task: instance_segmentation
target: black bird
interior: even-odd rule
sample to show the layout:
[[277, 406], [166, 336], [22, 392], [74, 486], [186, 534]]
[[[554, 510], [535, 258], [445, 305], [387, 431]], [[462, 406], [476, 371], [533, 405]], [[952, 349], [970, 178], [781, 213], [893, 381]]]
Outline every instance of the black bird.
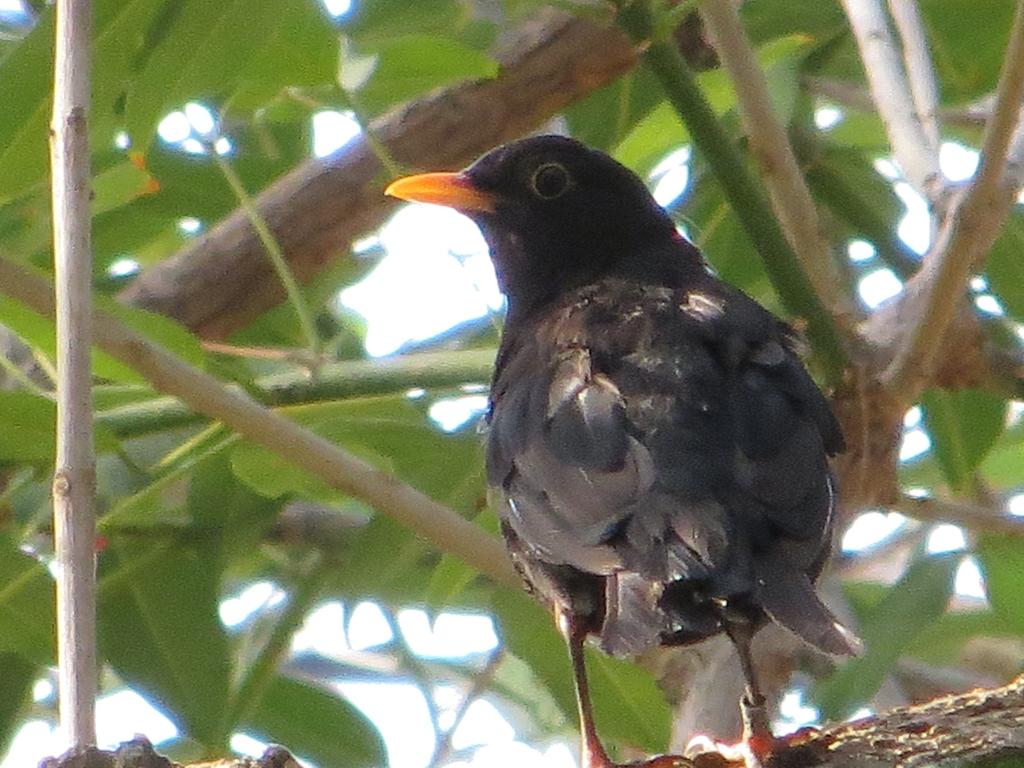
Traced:
[[386, 192], [395, 197], [450, 206], [470, 216], [483, 231], [508, 308], [490, 395], [486, 460], [489, 484], [500, 494], [500, 518], [511, 557], [532, 592], [552, 610], [569, 646], [579, 703], [585, 768], [613, 768], [593, 725], [581, 646], [589, 634], [597, 637], [604, 652], [630, 657], [658, 645], [690, 644], [724, 631], [736, 646], [747, 684], [744, 711], [750, 741], [771, 739], [749, 650], [752, 634], [769, 618], [831, 655], [855, 653], [858, 642], [821, 603], [812, 586], [829, 554], [836, 493], [827, 458], [843, 450], [843, 436], [825, 398], [800, 362], [795, 332], [748, 296], [712, 276], [697, 248], [683, 238], [637, 176], [608, 156], [562, 136], [538, 136], [495, 148], [462, 172], [421, 174], [395, 181]]

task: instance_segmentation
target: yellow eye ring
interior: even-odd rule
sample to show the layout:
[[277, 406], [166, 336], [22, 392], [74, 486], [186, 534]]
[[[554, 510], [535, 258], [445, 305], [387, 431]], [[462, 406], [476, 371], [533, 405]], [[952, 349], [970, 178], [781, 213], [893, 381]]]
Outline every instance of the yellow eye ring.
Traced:
[[537, 167], [532, 174], [530, 180], [530, 186], [533, 193], [538, 197], [545, 200], [552, 200], [562, 195], [569, 189], [571, 182], [569, 174], [565, 167], [555, 162], [546, 162]]

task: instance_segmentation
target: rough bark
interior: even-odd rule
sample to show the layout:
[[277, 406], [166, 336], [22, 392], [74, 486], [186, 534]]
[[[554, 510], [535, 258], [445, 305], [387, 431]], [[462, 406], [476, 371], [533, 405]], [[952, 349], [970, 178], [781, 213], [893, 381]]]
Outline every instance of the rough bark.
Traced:
[[969, 765], [984, 759], [1013, 758], [1024, 761], [1024, 675], [1005, 686], [994, 689], [982, 689], [934, 700], [922, 705], [895, 709], [880, 716], [829, 727], [820, 732], [810, 734], [797, 745], [780, 753], [777, 759], [769, 761], [768, 768], [912, 768], [923, 766]]
[[[574, 101], [607, 84], [637, 64], [637, 54], [620, 30], [554, 12], [543, 14], [516, 30], [497, 55], [502, 70], [495, 79], [463, 83], [407, 104], [373, 122], [371, 128], [398, 163], [411, 167], [432, 168], [460, 168], [487, 149], [535, 129]], [[243, 211], [236, 211], [174, 256], [144, 272], [119, 297], [128, 303], [172, 317], [206, 338], [223, 338], [282, 300], [283, 292], [261, 243]], [[304, 283], [348, 251], [351, 241], [382, 223], [395, 204], [381, 194], [386, 181], [384, 170], [365, 141], [359, 141], [331, 158], [309, 160], [266, 189], [257, 199], [257, 207], [278, 240], [295, 275]]]
[[[796, 734], [764, 764], [764, 768], [916, 768], [926, 766], [972, 765], [980, 761], [1004, 758], [1024, 759], [1024, 675], [1004, 687], [992, 689], [980, 689], [915, 706], [898, 708], [879, 716]], [[186, 768], [159, 756], [145, 738], [138, 737], [110, 753], [92, 749], [72, 752], [62, 757], [45, 760], [40, 768]], [[298, 762], [283, 747], [271, 746], [260, 759], [244, 758], [202, 763], [202, 768], [296, 768]], [[717, 752], [706, 752], [694, 757], [695, 768], [738, 768], [744, 762], [727, 758]]]

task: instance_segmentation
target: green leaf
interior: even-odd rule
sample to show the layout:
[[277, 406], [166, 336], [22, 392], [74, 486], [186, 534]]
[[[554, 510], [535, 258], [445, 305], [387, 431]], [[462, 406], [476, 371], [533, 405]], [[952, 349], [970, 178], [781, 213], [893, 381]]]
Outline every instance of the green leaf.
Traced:
[[46, 171], [48, 125], [50, 105], [49, 97], [53, 73], [52, 52], [54, 33], [54, 12], [52, 6], [42, 12], [35, 27], [13, 52], [0, 63], [0, 104], [4, 105], [0, 113], [0, 168], [5, 169], [0, 176], [0, 201], [4, 201], [36, 182], [41, 182]]
[[[587, 661], [596, 721], [600, 732], [627, 745], [639, 747], [649, 752], [662, 751], [667, 747], [671, 722], [670, 710], [654, 679], [649, 672], [631, 663], [609, 658], [588, 649]], [[572, 718], [576, 709], [568, 657], [564, 641], [556, 631], [552, 620], [537, 603], [522, 592], [509, 589], [498, 589], [494, 595], [493, 609], [499, 620], [501, 634], [508, 650], [528, 664], [535, 675], [545, 684], [568, 717]]]
[[943, 103], [962, 102], [979, 98], [993, 90], [998, 80], [1016, 5], [1012, 0], [925, 0], [921, 5], [921, 13], [938, 78]]
[[356, 599], [377, 599], [391, 605], [399, 605], [423, 602], [437, 556], [423, 540], [413, 534], [406, 528], [382, 516], [377, 516], [361, 529], [355, 532], [337, 569], [331, 574], [329, 589], [334, 593]]
[[54, 453], [56, 406], [53, 401], [25, 391], [0, 391], [0, 431], [3, 435], [0, 445], [0, 461], [24, 461], [35, 462], [52, 461]]
[[[140, 211], [160, 217], [175, 219], [179, 217], [192, 216], [211, 223], [233, 211], [239, 202], [214, 162], [208, 156], [190, 154], [159, 141], [147, 150], [145, 157], [146, 169], [161, 185], [158, 193], [136, 201], [125, 210], [129, 212]], [[247, 189], [254, 193], [308, 157], [311, 145], [307, 126], [281, 123], [250, 125], [241, 123], [232, 130], [230, 138], [235, 148], [231, 158], [233, 168], [242, 179]]]
[[153, 180], [149, 174], [132, 163], [127, 161], [118, 164], [94, 176], [92, 180], [93, 198], [91, 211], [93, 216], [98, 216], [127, 204], [139, 197], [153, 192]]
[[810, 50], [811, 37], [803, 34], [795, 34], [773, 40], [757, 49], [757, 57], [767, 78], [769, 94], [776, 114], [783, 125], [788, 125], [792, 120], [797, 98], [800, 91], [800, 73], [802, 65]]
[[98, 631], [103, 655], [126, 682], [150, 695], [189, 735], [212, 749], [222, 747], [219, 729], [227, 701], [231, 666], [226, 635], [218, 617], [220, 565], [217, 542], [202, 541], [190, 544], [111, 545], [101, 559], [101, 572], [105, 582], [101, 594]]
[[[512, 654], [504, 653], [492, 679], [491, 690], [509, 701], [518, 705], [522, 712], [527, 713], [529, 722], [523, 725], [532, 727], [518, 727], [517, 730], [525, 737], [533, 728], [538, 728], [545, 733], [565, 733], [570, 728], [575, 727], [575, 712], [567, 713], [553, 697], [547, 687], [537, 676], [526, 662]], [[520, 721], [513, 721], [517, 726]]]
[[932, 440], [932, 446], [947, 482], [954, 491], [965, 491], [970, 488], [974, 472], [1005, 428], [1006, 401], [998, 396], [979, 390], [944, 391], [931, 389], [925, 392], [921, 399], [925, 423]]
[[212, 542], [219, 534], [223, 555], [229, 557], [236, 554], [250, 552], [266, 535], [280, 511], [280, 506], [263, 498], [235, 478], [231, 470], [227, 453], [217, 450], [220, 446], [219, 440], [211, 454], [202, 457], [211, 459], [201, 463], [193, 474], [187, 496], [187, 506], [190, 518], [196, 525], [207, 529], [206, 538]]
[[1009, 315], [1018, 320], [1024, 320], [1024, 217], [1016, 208], [1009, 218], [989, 254], [986, 264], [986, 274], [992, 291], [998, 298]]
[[360, 107], [374, 115], [393, 105], [436, 88], [461, 80], [491, 78], [498, 74], [497, 62], [485, 54], [452, 39], [422, 35], [411, 35], [403, 37], [391, 38], [378, 44], [373, 52], [377, 57], [377, 64], [358, 92]]
[[[0, 177], [0, 200], [6, 200], [35, 184], [44, 184], [47, 169], [48, 151], [47, 140], [51, 106], [52, 52], [54, 29], [52, 6], [42, 10], [37, 25], [13, 53], [0, 63], [0, 103], [5, 107], [0, 112], [0, 165], [5, 171]], [[94, 78], [93, 107], [90, 122], [92, 147], [108, 146], [112, 140], [125, 83], [129, 81], [145, 52], [143, 45], [145, 28], [164, 6], [175, 5], [167, 0], [97, 0], [93, 17]]]
[[[568, 107], [565, 113], [573, 136], [585, 143], [608, 152], [615, 151], [618, 158], [618, 147], [639, 124], [647, 119], [651, 113], [663, 100], [663, 93], [659, 83], [651, 72], [645, 68], [639, 68], [626, 74]], [[670, 131], [662, 135], [654, 135], [654, 131], [644, 131], [648, 137], [657, 141], [657, 146], [648, 151], [655, 156], [659, 154], [657, 147], [677, 146], [685, 140], [685, 132], [678, 134]], [[619, 156], [619, 159], [641, 174], [646, 171], [643, 165], [635, 165]], [[680, 127], [676, 121], [668, 127]], [[656, 119], [653, 124], [664, 123]], [[639, 140], [635, 144], [639, 149]]]
[[22, 719], [31, 700], [31, 694], [35, 680], [39, 672], [39, 667], [18, 654], [0, 651], [0, 681], [2, 681], [3, 694], [0, 698], [0, 754], [5, 754], [17, 729], [22, 723]]
[[[444, 553], [432, 572], [425, 597], [428, 605], [439, 609], [457, 604], [474, 583], [479, 579], [479, 572], [458, 558]], [[497, 515], [491, 508], [487, 508], [473, 520], [487, 531], [499, 535], [500, 523]], [[455, 504], [456, 509], [461, 508]]]
[[653, 675], [632, 662], [610, 657], [596, 650], [588, 649], [587, 658], [589, 677], [593, 688], [601, 690], [602, 694], [593, 696], [595, 717], [606, 733], [619, 739], [623, 744], [640, 747], [648, 752], [661, 752], [667, 749], [671, 728], [671, 711]]
[[[304, 498], [328, 501], [339, 499], [341, 494], [316, 475], [277, 453], [252, 443], [243, 443], [231, 450], [231, 467], [236, 477], [259, 495], [269, 499], [277, 499], [288, 494], [296, 494]], [[365, 460], [374, 458], [383, 463], [383, 458], [371, 454], [358, 446], [348, 445], [351, 451]]]
[[958, 552], [920, 558], [908, 568], [898, 583], [889, 588], [883, 599], [862, 616], [859, 629], [865, 645], [865, 654], [844, 664], [832, 676], [816, 687], [814, 698], [826, 719], [841, 719], [869, 701], [897, 661], [918, 634], [944, 613], [953, 589], [954, 576], [963, 556]]
[[[656, 164], [670, 152], [689, 142], [690, 137], [677, 112], [668, 101], [663, 100], [645, 115], [631, 122], [631, 128], [616, 140], [613, 155], [620, 161], [642, 176], [646, 176]], [[791, 120], [798, 90], [800, 64], [807, 53], [807, 38], [800, 36], [792, 36], [772, 41], [758, 52], [758, 58], [765, 71], [773, 104], [777, 113], [785, 125]], [[726, 76], [720, 70], [700, 74], [699, 81], [717, 113], [722, 114], [736, 107], [735, 90]], [[610, 121], [590, 112], [587, 117], [597, 125], [607, 126]], [[628, 120], [627, 113], [619, 116], [621, 121]]]
[[212, 100], [227, 95], [238, 82], [240, 74], [255, 55], [263, 50], [280, 17], [279, 4], [271, 0], [228, 0], [212, 3], [201, 0], [189, 0], [179, 4], [175, 11], [158, 19], [159, 29], [150, 31], [154, 41], [147, 62], [128, 92], [126, 111], [127, 130], [138, 149], [145, 150], [154, 139], [157, 122], [171, 109], [181, 106], [188, 100]]
[[847, 22], [840, 5], [831, 3], [808, 3], [803, 0], [776, 0], [770, 4], [754, 3], [741, 6], [744, 26], [751, 39], [759, 44], [779, 37], [797, 34], [811, 36], [821, 40], [830, 38], [837, 30], [846, 28]]
[[[390, 471], [434, 498], [445, 499], [459, 487], [467, 475], [478, 470], [480, 462], [479, 442], [474, 429], [465, 429], [457, 433], [445, 434], [414, 404], [404, 397], [374, 397], [280, 409], [297, 422], [381, 468]], [[320, 479], [263, 448], [245, 442], [232, 452], [232, 467], [242, 480], [264, 495], [277, 496], [289, 492], [308, 494], [318, 498], [337, 496]]]
[[55, 663], [56, 653], [55, 645], [56, 625], [54, 610], [54, 584], [46, 568], [33, 558], [19, 551], [13, 542], [5, 537], [0, 539], [4, 552], [0, 560], [0, 650], [15, 653], [37, 665], [51, 665]]
[[709, 262], [721, 278], [747, 292], [774, 311], [779, 312], [779, 301], [772, 288], [763, 264], [744, 229], [730, 206], [723, 197], [720, 185], [698, 157], [691, 165], [691, 190], [686, 197], [680, 210], [680, 217], [695, 244], [703, 251]]
[[[42, 316], [12, 298], [0, 294], [0, 323], [10, 329], [27, 344], [53, 360], [56, 352], [55, 326], [52, 320]], [[92, 355], [93, 373], [99, 377], [123, 382], [140, 383], [142, 378], [121, 362], [94, 347]]]
[[959, 612], [949, 612], [940, 617], [921, 632], [907, 649], [907, 653], [928, 663], [939, 665], [956, 666], [964, 661], [964, 646], [974, 637], [996, 637], [1019, 638], [1021, 631], [1019, 624], [1015, 626], [996, 611], [988, 610], [972, 610]]
[[[172, 467], [162, 467], [163, 472], [137, 491], [114, 501], [110, 509], [101, 520], [101, 529], [110, 532], [120, 527], [137, 528], [147, 526], [186, 525], [194, 521], [182, 506], [174, 503], [174, 498], [180, 498], [180, 493], [176, 494], [192, 473], [198, 473], [205, 465], [237, 443], [238, 435], [219, 433], [207, 439], [207, 434], [190, 439], [175, 449], [176, 456]], [[230, 475], [219, 480], [239, 490], [238, 485]], [[226, 512], [226, 507], [212, 505], [219, 511]]]
[[685, 145], [689, 140], [689, 134], [675, 110], [669, 102], [663, 101], [635, 124], [614, 149], [614, 157], [645, 178], [662, 158], [671, 152]]
[[355, 4], [351, 15], [345, 19], [342, 28], [343, 33], [362, 44], [369, 44], [411, 34], [431, 34], [439, 36], [447, 36], [458, 30], [462, 13], [456, 0], [418, 0], [414, 2], [396, 2], [392, 0], [365, 0]]
[[287, 745], [293, 753], [313, 761], [323, 768], [355, 768], [382, 764], [385, 758], [382, 740], [374, 725], [351, 704], [324, 689], [278, 675], [269, 685], [263, 697], [248, 721], [241, 725], [266, 740]]
[[[0, 462], [52, 462], [55, 456], [55, 439], [56, 405], [52, 400], [24, 391], [0, 391], [0, 431], [4, 438], [0, 443]], [[97, 452], [109, 452], [117, 449], [119, 442], [106, 428], [97, 424], [94, 428], [94, 442]]]
[[838, 123], [827, 130], [827, 136], [830, 144], [847, 149], [854, 149], [861, 153], [863, 158], [869, 160], [878, 155], [886, 155], [891, 152], [883, 123], [875, 112], [859, 112], [849, 107], [844, 110], [842, 118]]
[[843, 236], [864, 238], [874, 245], [883, 261], [892, 266], [897, 274], [907, 277], [917, 269], [920, 260], [898, 236], [895, 224], [903, 215], [905, 207], [896, 194], [891, 182], [879, 174], [867, 153], [828, 143], [807, 143], [801, 146], [802, 153], [810, 156], [811, 161], [805, 172], [813, 194], [833, 212], [845, 226]]
[[[183, 327], [169, 318], [139, 309], [123, 306], [103, 297], [96, 297], [95, 302], [98, 308], [104, 309], [132, 328], [155, 342], [164, 346], [193, 365], [201, 365], [205, 357], [197, 340]], [[8, 327], [28, 345], [39, 350], [53, 360], [56, 352], [55, 325], [52, 320], [36, 313], [16, 300], [0, 295], [0, 323]], [[93, 373], [98, 377], [124, 383], [145, 384], [145, 378], [125, 363], [94, 347], [92, 357]]]
[[986, 455], [980, 467], [980, 473], [995, 489], [1010, 490], [1021, 485], [1021, 457], [1024, 453], [1024, 423], [1020, 423], [1005, 431], [990, 452]]
[[284, 84], [290, 87], [311, 87], [334, 83], [339, 53], [339, 37], [327, 15], [319, 2], [293, 2], [277, 3], [278, 10], [274, 25], [262, 51], [253, 56], [243, 74], [241, 87], [227, 99], [227, 112], [234, 114], [256, 110], [280, 93]]
[[[97, 307], [109, 313], [130, 328], [192, 366], [202, 367], [205, 359], [205, 355], [197, 338], [181, 324], [163, 315], [123, 305], [105, 297], [96, 297]], [[121, 380], [139, 379], [139, 383], [145, 383], [145, 379], [133, 369], [125, 365], [128, 372]]]
[[990, 534], [982, 537], [977, 547], [977, 551], [983, 567], [988, 598], [997, 615], [1012, 626], [1019, 635], [1024, 635], [1024, 602], [1020, 599], [1024, 591], [1024, 549], [1018, 540], [1003, 536], [995, 536]]

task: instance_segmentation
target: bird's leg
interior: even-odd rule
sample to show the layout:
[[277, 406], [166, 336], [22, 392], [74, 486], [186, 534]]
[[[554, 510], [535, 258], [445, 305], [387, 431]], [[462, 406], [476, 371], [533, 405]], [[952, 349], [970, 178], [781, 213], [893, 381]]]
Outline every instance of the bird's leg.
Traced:
[[643, 761], [624, 764], [615, 763], [609, 758], [597, 733], [594, 721], [584, 658], [584, 643], [588, 633], [581, 619], [568, 611], [556, 610], [556, 622], [568, 645], [575, 686], [581, 734], [581, 768], [692, 768], [693, 764], [690, 760], [676, 755], [660, 755]]
[[558, 610], [556, 614], [556, 621], [568, 645], [574, 681], [582, 741], [581, 746], [581, 768], [614, 768], [597, 734], [593, 716], [584, 656], [584, 643], [588, 633], [579, 617], [574, 616], [571, 612]]
[[765, 699], [758, 682], [751, 655], [751, 643], [754, 633], [753, 623], [745, 618], [734, 618], [730, 617], [723, 622], [727, 634], [737, 650], [746, 685], [746, 691], [740, 704], [744, 728], [743, 738], [756, 759], [761, 760], [771, 752], [774, 744], [774, 737], [771, 731]]

